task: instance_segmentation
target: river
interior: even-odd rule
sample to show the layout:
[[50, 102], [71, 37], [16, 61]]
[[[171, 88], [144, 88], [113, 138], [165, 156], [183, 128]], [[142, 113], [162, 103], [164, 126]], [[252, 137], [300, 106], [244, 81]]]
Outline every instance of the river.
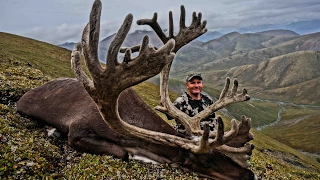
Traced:
[[320, 108], [320, 106], [311, 105], [303, 104], [297, 104], [289, 102], [284, 102], [272, 100], [266, 100], [255, 98], [250, 98], [250, 101], [259, 101], [268, 102], [277, 103], [279, 108], [277, 116], [277, 119], [271, 123], [256, 127], [255, 130], [256, 128], [259, 132], [260, 131], [266, 127], [275, 125], [276, 124], [279, 122], [280, 122], [282, 113], [283, 111], [283, 105], [289, 105], [299, 107], [305, 107], [316, 108]]

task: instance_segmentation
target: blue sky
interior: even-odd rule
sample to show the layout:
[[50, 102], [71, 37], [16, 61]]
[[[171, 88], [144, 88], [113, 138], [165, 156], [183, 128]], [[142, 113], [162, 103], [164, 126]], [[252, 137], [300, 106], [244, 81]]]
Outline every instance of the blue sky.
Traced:
[[[261, 25], [262, 24], [287, 24], [293, 22], [309, 20], [320, 19], [320, 0], [314, 0], [232, 0], [186, 0], [182, 1], [164, 0], [159, 1], [147, 0], [137, 0], [133, 1], [125, 0], [102, 0], [101, 34], [101, 39], [116, 32], [125, 17], [129, 13], [133, 13], [134, 21], [144, 18], [152, 18], [154, 12], [158, 12], [158, 20], [163, 29], [168, 28], [168, 13], [172, 10], [175, 21], [175, 25], [178, 25], [180, 13], [180, 5], [184, 5], [186, 9], [186, 17], [187, 23], [190, 23], [192, 12], [202, 12], [203, 19], [207, 20], [207, 29], [221, 31], [228, 28], [232, 28]], [[76, 42], [80, 40], [83, 28], [88, 21], [93, 0], [4, 0], [0, 0], [0, 32], [6, 32], [28, 37], [53, 44], [61, 44], [65, 42]], [[138, 26], [134, 24], [130, 30], [141, 29], [145, 29], [149, 30], [147, 26]]]

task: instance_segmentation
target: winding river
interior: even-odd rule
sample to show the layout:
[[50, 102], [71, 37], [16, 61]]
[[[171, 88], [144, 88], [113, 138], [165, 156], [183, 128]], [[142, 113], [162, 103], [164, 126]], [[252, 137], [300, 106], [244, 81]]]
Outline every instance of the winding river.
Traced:
[[300, 104], [296, 104], [289, 102], [285, 102], [270, 100], [266, 100], [255, 98], [251, 98], [250, 101], [261, 101], [266, 102], [277, 103], [279, 108], [277, 116], [277, 119], [271, 123], [256, 127], [255, 130], [256, 128], [259, 132], [260, 131], [266, 127], [275, 125], [276, 124], [279, 122], [280, 122], [282, 113], [283, 111], [283, 105], [289, 105], [299, 107], [305, 107], [316, 108], [320, 108], [320, 106], [310, 105]]

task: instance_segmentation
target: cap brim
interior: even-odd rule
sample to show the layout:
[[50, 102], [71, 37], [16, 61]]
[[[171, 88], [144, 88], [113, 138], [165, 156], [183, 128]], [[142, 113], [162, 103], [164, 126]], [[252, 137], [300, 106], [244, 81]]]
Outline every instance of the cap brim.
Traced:
[[203, 80], [201, 76], [193, 76], [189, 78], [188, 78], [187, 82], [188, 82], [194, 78], [199, 78], [197, 79]]

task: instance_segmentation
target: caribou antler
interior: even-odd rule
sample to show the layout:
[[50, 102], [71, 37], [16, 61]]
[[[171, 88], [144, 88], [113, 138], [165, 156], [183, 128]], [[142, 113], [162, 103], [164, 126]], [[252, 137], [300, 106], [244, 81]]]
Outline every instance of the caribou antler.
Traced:
[[[238, 86], [237, 80], [234, 81], [234, 85], [230, 95], [227, 95], [229, 88], [230, 83], [230, 79], [227, 77], [226, 83], [224, 89], [221, 93], [219, 100], [217, 101], [207, 109], [194, 117], [190, 117], [176, 108], [174, 106], [171, 101], [169, 97], [168, 87], [169, 75], [171, 64], [170, 62], [161, 72], [160, 81], [160, 89], [161, 101], [164, 106], [157, 106], [156, 109], [171, 116], [172, 117], [181, 122], [181, 123], [186, 129], [189, 135], [198, 135], [203, 133], [200, 129], [200, 121], [207, 118], [211, 114], [216, 111], [226, 106], [226, 105], [244, 101], [248, 100], [251, 98], [247, 95], [247, 91], [244, 89], [242, 94], [236, 94]], [[176, 43], [175, 47], [173, 51], [175, 53], [182, 47], [188, 43], [206, 32], [207, 32], [206, 25], [206, 21], [201, 22], [202, 13], [198, 13], [198, 17], [193, 11], [192, 21], [189, 27], [186, 27], [185, 22], [185, 17], [186, 15], [184, 6], [181, 6], [180, 25], [179, 23], [180, 30], [176, 36], [173, 35], [174, 30], [173, 19], [171, 10], [169, 13], [169, 35], [167, 36], [164, 34], [160, 26], [157, 21], [157, 13], [154, 13], [153, 19], [142, 19], [137, 21], [137, 24], [142, 25], [149, 25], [157, 34], [164, 44], [168, 42], [170, 39], [174, 39]], [[232, 129], [227, 136], [231, 136], [232, 134], [237, 132], [237, 125], [234, 119], [232, 122]], [[210, 137], [215, 136], [215, 133], [211, 133]], [[137, 47], [133, 47], [132, 49], [137, 49]]]
[[[236, 120], [232, 120], [232, 127], [230, 131], [224, 134], [223, 122], [220, 116], [218, 118], [218, 131], [210, 132], [209, 134], [209, 129], [200, 130], [200, 122], [208, 117], [214, 112], [230, 104], [249, 100], [251, 98], [247, 94], [247, 90], [244, 88], [242, 94], [237, 94], [238, 82], [235, 78], [235, 80], [230, 94], [227, 94], [229, 90], [230, 82], [229, 78], [226, 79], [226, 83], [218, 101], [205, 110], [193, 117], [190, 117], [176, 108], [172, 103], [169, 97], [168, 87], [169, 75], [171, 64], [170, 62], [161, 72], [160, 81], [160, 93], [162, 106], [154, 107], [160, 111], [171, 116], [181, 123], [185, 127], [188, 134], [192, 136], [197, 136], [202, 135], [202, 138], [200, 142], [200, 148], [207, 149], [218, 147], [219, 150], [228, 155], [236, 162], [245, 168], [247, 165], [248, 154], [250, 154], [254, 146], [248, 143], [247, 142], [253, 139], [253, 135], [249, 131], [251, 127], [251, 119], [247, 118], [243, 116], [240, 125], [237, 125]], [[167, 36], [164, 34], [157, 21], [157, 13], [154, 13], [153, 19], [142, 19], [137, 21], [137, 24], [142, 25], [149, 25], [157, 34], [164, 44], [170, 39], [174, 39], [176, 41], [176, 45], [173, 51], [176, 53], [180, 48], [201, 35], [207, 32], [206, 25], [206, 21], [201, 22], [202, 13], [199, 13], [197, 17], [195, 12], [193, 12], [192, 21], [189, 27], [186, 27], [185, 22], [185, 10], [184, 6], [181, 6], [180, 25], [179, 23], [180, 30], [178, 34], [174, 36], [172, 12], [169, 12], [169, 35]], [[214, 138], [214, 140], [209, 143], [209, 137]], [[223, 144], [228, 144], [219, 147], [218, 146]]]
[[[133, 18], [131, 14], [127, 15], [121, 27], [109, 47], [105, 69], [100, 64], [97, 52], [99, 39], [101, 7], [101, 1], [95, 0], [90, 16], [90, 21], [83, 31], [82, 42], [77, 44], [72, 53], [72, 67], [76, 75], [79, 80], [96, 103], [100, 113], [109, 127], [121, 134], [138, 138], [153, 143], [163, 144], [172, 147], [185, 149], [193, 153], [200, 154], [206, 153], [215, 148], [232, 141], [232, 137], [236, 137], [239, 130], [238, 126], [234, 121], [232, 130], [225, 134], [222, 119], [218, 116], [218, 129], [217, 134], [214, 139], [210, 138], [209, 127], [206, 125], [200, 139], [188, 139], [168, 134], [148, 130], [131, 125], [123, 121], [119, 115], [118, 110], [118, 98], [121, 92], [126, 89], [160, 73], [161, 70], [165, 69], [169, 70], [176, 51], [184, 45], [205, 32], [205, 22], [201, 24], [201, 13], [197, 19], [194, 13], [192, 27], [185, 28], [184, 23], [184, 17], [181, 18], [180, 23], [181, 30], [177, 36], [173, 37], [173, 30], [172, 19], [170, 22], [171, 32], [169, 37], [164, 37], [159, 30], [155, 30], [164, 43], [164, 46], [158, 49], [148, 44], [149, 38], [145, 36], [141, 45], [125, 49], [125, 56], [122, 62], [118, 61], [117, 55], [124, 40], [131, 26]], [[210, 109], [201, 114], [206, 115], [230, 103], [237, 102], [241, 100], [231, 100], [247, 97], [244, 92], [242, 96], [235, 94], [237, 85], [233, 90], [231, 96], [226, 95], [227, 90], [223, 93], [219, 101], [210, 107]], [[87, 66], [92, 78], [92, 80], [85, 74], [80, 65], [80, 55], [82, 50], [83, 52]], [[159, 28], [156, 22], [156, 14], [150, 23], [155, 29]], [[139, 55], [133, 59], [131, 56], [132, 50], [136, 50], [139, 49]], [[183, 6], [182, 7], [182, 17], [185, 14]], [[168, 76], [168, 73], [162, 73], [162, 76]], [[194, 129], [195, 125], [191, 125], [189, 129]], [[149, 21], [139, 21], [142, 24]], [[182, 117], [186, 117], [186, 115], [181, 112]], [[173, 110], [167, 108], [169, 113]], [[195, 118], [201, 119], [200, 115]], [[167, 100], [165, 104], [170, 104]], [[173, 117], [177, 117], [172, 112]], [[162, 85], [162, 89], [166, 86]], [[167, 84], [167, 81], [162, 83]], [[162, 97], [169, 97], [162, 95]], [[189, 120], [187, 122], [193, 123]]]
[[[83, 31], [82, 42], [75, 47], [72, 53], [72, 67], [77, 77], [82, 84], [96, 103], [101, 114], [106, 123], [113, 129], [118, 132], [129, 136], [133, 136], [155, 143], [161, 143], [176, 147], [183, 147], [186, 149], [195, 149], [196, 143], [186, 139], [175, 136], [157, 132], [150, 131], [130, 125], [121, 119], [118, 112], [118, 104], [117, 100], [120, 93], [125, 89], [141, 82], [157, 74], [162, 70], [164, 66], [172, 61], [175, 53], [171, 53], [176, 43], [173, 39], [168, 41], [163, 47], [158, 50], [148, 44], [148, 36], [144, 37], [140, 50], [140, 54], [136, 58], [131, 58], [131, 50], [126, 50], [124, 59], [127, 60], [120, 63], [117, 58], [117, 54], [132, 24], [132, 15], [130, 14], [126, 17], [122, 25], [111, 44], [108, 51], [106, 68], [101, 67], [97, 54], [100, 24], [101, 6], [101, 2], [96, 0], [93, 5], [90, 17], [90, 21]], [[92, 78], [92, 82], [79, 65], [81, 49], [83, 52], [87, 66]]]

